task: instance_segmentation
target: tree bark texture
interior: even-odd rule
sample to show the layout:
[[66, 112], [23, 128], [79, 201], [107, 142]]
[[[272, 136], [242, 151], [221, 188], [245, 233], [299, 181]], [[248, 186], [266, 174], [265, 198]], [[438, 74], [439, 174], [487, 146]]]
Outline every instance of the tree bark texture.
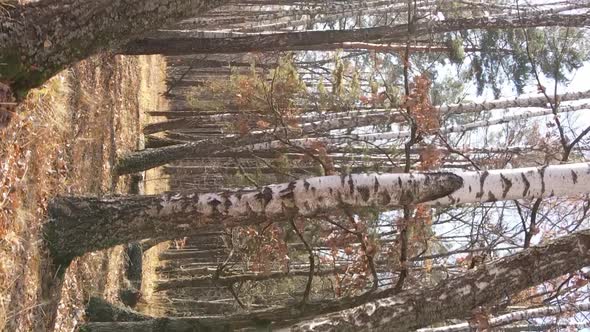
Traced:
[[472, 310], [480, 306], [494, 303], [506, 296], [579, 269], [590, 264], [590, 231], [586, 230], [525, 250], [519, 253], [490, 263], [434, 287], [411, 290], [395, 296], [378, 300], [353, 309], [318, 318], [293, 327], [291, 331], [357, 331], [362, 328], [373, 331], [409, 331], [449, 319], [469, 316]]
[[91, 297], [86, 309], [86, 316], [88, 321], [97, 322], [124, 321], [142, 321], [151, 319], [151, 317], [136, 312], [124, 307], [115, 306], [101, 298], [95, 297]]
[[14, 93], [22, 97], [28, 90], [39, 86], [56, 73], [70, 65], [99, 52], [113, 49], [142, 34], [183, 18], [197, 15], [228, 2], [223, 0], [128, 0], [120, 1], [106, 0], [94, 1], [72, 0], [64, 3], [56, 1], [41, 1], [8, 8], [8, 12], [0, 16], [0, 81], [9, 82]]
[[56, 256], [66, 260], [88, 252], [152, 237], [171, 239], [222, 227], [248, 224], [270, 220], [278, 220], [300, 216], [308, 217], [340, 211], [344, 208], [372, 208], [384, 210], [410, 204], [425, 203], [437, 206], [519, 199], [532, 199], [556, 196], [568, 196], [588, 193], [590, 189], [590, 163], [577, 163], [535, 168], [496, 170], [473, 172], [405, 174], [358, 174], [318, 177], [267, 186], [259, 190], [248, 190], [214, 193], [170, 193], [154, 196], [129, 196], [105, 198], [81, 197], [61, 197], [53, 200], [49, 206], [50, 220], [46, 227], [46, 237]]
[[[490, 318], [488, 324], [492, 327], [498, 328], [510, 324], [535, 318], [539, 318], [562, 314], [566, 312], [571, 312], [586, 311], [590, 310], [590, 303], [583, 303], [579, 304], [566, 304], [529, 309], [516, 311]], [[469, 323], [463, 323], [459, 324], [451, 325], [441, 327], [420, 329], [416, 332], [468, 332], [472, 331], [472, 327], [470, 327]]]
[[[290, 331], [411, 331], [449, 319], [465, 318], [471, 315], [473, 309], [493, 304], [507, 296], [581, 268], [590, 264], [590, 230], [578, 232], [489, 263], [478, 268], [429, 288], [419, 288], [402, 292], [392, 296], [389, 289], [377, 291], [356, 298], [346, 298], [319, 304], [311, 303], [299, 308], [285, 307], [256, 311], [249, 314], [198, 318], [198, 317], [153, 319], [134, 323], [90, 323], [85, 326], [86, 331], [114, 331], [115, 327], [132, 331], [155, 331], [154, 327], [159, 327], [158, 331], [200, 331], [199, 326], [205, 321], [213, 326], [217, 320], [232, 327], [264, 325], [268, 326], [274, 322], [278, 327], [287, 325], [291, 322], [328, 313], [330, 314], [291, 326]], [[168, 325], [172, 322], [179, 325]]]
[[172, 239], [203, 231], [207, 228], [246, 224], [302, 216], [308, 217], [320, 214], [337, 212], [344, 207], [388, 209], [405, 205], [429, 201], [449, 195], [462, 185], [461, 178], [450, 173], [426, 173], [422, 174], [357, 174], [345, 176], [318, 177], [265, 187], [260, 190], [245, 190], [230, 192], [200, 194], [192, 193], [170, 193], [154, 196], [134, 196], [103, 198], [85, 197], [62, 197], [52, 200], [49, 209], [50, 220], [46, 229], [46, 238], [56, 257], [67, 261], [76, 256], [92, 251], [151, 237]]

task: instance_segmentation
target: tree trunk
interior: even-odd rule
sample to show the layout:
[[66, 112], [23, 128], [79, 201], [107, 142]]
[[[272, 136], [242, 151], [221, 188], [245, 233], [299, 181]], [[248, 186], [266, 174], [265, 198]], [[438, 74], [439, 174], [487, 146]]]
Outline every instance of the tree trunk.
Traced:
[[112, 304], [100, 298], [92, 296], [88, 304], [86, 310], [86, 314], [88, 321], [97, 322], [126, 321], [142, 321], [151, 319], [151, 317], [136, 312], [127, 308], [112, 305]]
[[373, 331], [410, 331], [449, 319], [463, 318], [471, 315], [472, 311], [480, 306], [495, 304], [499, 300], [507, 296], [581, 268], [590, 264], [590, 231], [586, 230], [566, 236], [545, 244], [525, 250], [515, 255], [500, 259], [476, 270], [471, 270], [462, 276], [454, 278], [433, 288], [421, 288], [404, 292], [395, 296], [374, 301], [352, 309], [317, 318], [313, 321], [303, 323], [293, 327], [291, 331], [356, 331], [360, 328], [367, 328]]
[[[407, 23], [400, 25], [358, 29], [352, 30], [327, 30], [258, 34], [237, 37], [223, 38], [204, 38], [197, 32], [178, 30], [160, 31], [152, 37], [139, 38], [131, 41], [119, 49], [118, 53], [135, 55], [146, 54], [181, 55], [192, 54], [232, 53], [301, 50], [309, 46], [315, 49], [322, 45], [347, 42], [364, 42], [383, 41], [397, 43], [404, 43], [409, 36]], [[425, 35], [433, 32], [441, 33], [474, 29], [512, 29], [524, 27], [558, 26], [577, 27], [587, 26], [590, 22], [590, 18], [587, 14], [569, 15], [542, 13], [544, 14], [528, 14], [521, 17], [513, 16], [485, 17], [428, 22], [417, 22], [413, 36]]]
[[[561, 314], [565, 312], [571, 312], [586, 311], [590, 310], [590, 303], [583, 303], [579, 304], [574, 304], [570, 305], [566, 304], [522, 310], [512, 312], [498, 316], [489, 318], [489, 325], [495, 328], [499, 328], [506, 325], [535, 318], [539, 318]], [[416, 332], [468, 332], [472, 331], [472, 327], [469, 326], [469, 322], [435, 328], [428, 328], [420, 329]]]
[[215, 249], [195, 250], [191, 249], [175, 250], [170, 250], [160, 253], [159, 256], [160, 261], [175, 260], [197, 258], [205, 259], [210, 258], [214, 259], [218, 257], [224, 257], [226, 256], [224, 247], [219, 249]]
[[[153, 331], [154, 326], [159, 326], [158, 332], [173, 331], [199, 331], [199, 326], [206, 321], [207, 325], [222, 322], [234, 328], [248, 326], [269, 326], [274, 322], [278, 327], [286, 326], [295, 321], [307, 318], [317, 317], [316, 319], [293, 326], [291, 331], [357, 331], [363, 329], [374, 331], [410, 331], [449, 319], [463, 318], [471, 315], [473, 309], [494, 304], [506, 296], [513, 294], [568, 273], [573, 272], [590, 264], [590, 231], [586, 230], [566, 236], [539, 246], [529, 248], [517, 254], [494, 261], [484, 266], [430, 288], [420, 288], [396, 293], [389, 289], [371, 292], [360, 296], [316, 303], [310, 303], [301, 307], [284, 307], [258, 311], [243, 315], [223, 316], [203, 318], [193, 317], [167, 319], [177, 324], [183, 324], [184, 329], [174, 329], [168, 324], [157, 325], [162, 319], [155, 318], [151, 320], [134, 323], [89, 323], [85, 325], [86, 331], [114, 331], [115, 327], [125, 330], [138, 331]], [[328, 315], [316, 317], [327, 313], [333, 313]]]
[[172, 239], [203, 231], [207, 228], [249, 224], [266, 220], [278, 220], [296, 216], [312, 216], [341, 210], [344, 205], [357, 208], [368, 207], [385, 209], [428, 201], [449, 195], [462, 185], [461, 177], [449, 173], [360, 175], [318, 177], [265, 187], [260, 190], [200, 194], [190, 193], [171, 193], [154, 196], [135, 196], [104, 198], [84, 197], [62, 197], [52, 200], [49, 209], [50, 220], [46, 225], [46, 239], [54, 251], [54, 257], [68, 262], [71, 258], [92, 251], [156, 236], [165, 239]]
[[260, 190], [246, 190], [216, 193], [170, 193], [154, 196], [134, 196], [105, 198], [83, 197], [61, 197], [53, 200], [49, 207], [50, 220], [46, 225], [46, 238], [56, 259], [67, 262], [74, 257], [92, 251], [156, 236], [163, 239], [173, 239], [215, 228], [291, 218], [297, 216], [311, 216], [340, 212], [343, 207], [356, 208], [369, 207], [384, 210], [410, 204], [425, 203], [437, 206], [503, 200], [528, 199], [556, 196], [567, 196], [588, 193], [590, 189], [590, 164], [580, 163], [543, 167], [485, 171], [480, 172], [392, 174], [353, 174], [349, 175], [317, 177], [264, 187]]
[[186, 17], [196, 16], [205, 11], [224, 4], [226, 0], [175, 0], [171, 1], [153, 0], [97, 1], [71, 0], [64, 4], [54, 1], [41, 1], [19, 6], [8, 7], [8, 12], [0, 15], [0, 81], [9, 82], [13, 92], [19, 97], [23, 97], [29, 89], [39, 86], [62, 69], [99, 52], [116, 48], [139, 35]]
[[[245, 138], [239, 138], [235, 136], [172, 145], [177, 141], [150, 140], [150, 146], [161, 146], [156, 149], [141, 150], [120, 158], [116, 170], [119, 175], [133, 173], [164, 165], [170, 162], [190, 156], [202, 156], [226, 152], [257, 151], [266, 151], [287, 148], [286, 144], [280, 140], [271, 140], [266, 131], [258, 131]], [[406, 138], [410, 136], [411, 131], [398, 131], [353, 135], [349, 135], [342, 137], [315, 137], [295, 138], [307, 134], [354, 126], [376, 125], [391, 122], [393, 116], [377, 114], [379, 115], [366, 115], [362, 117], [339, 118], [311, 123], [307, 123], [299, 128], [300, 132], [291, 136], [289, 143], [295, 146], [305, 148], [317, 143], [332, 146], [342, 144], [352, 139], [369, 142], [382, 140]], [[553, 114], [552, 110], [536, 110], [534, 111], [526, 111], [493, 119], [478, 121], [461, 125], [454, 125], [441, 128], [437, 131], [442, 134], [456, 133], [469, 131], [484, 127], [506, 123], [513, 121], [549, 115]], [[589, 103], [579, 105], [564, 105], [559, 108], [558, 113], [572, 112], [582, 110], [586, 110], [590, 107]], [[179, 119], [167, 123], [178, 127]], [[165, 123], [160, 123], [163, 129]]]

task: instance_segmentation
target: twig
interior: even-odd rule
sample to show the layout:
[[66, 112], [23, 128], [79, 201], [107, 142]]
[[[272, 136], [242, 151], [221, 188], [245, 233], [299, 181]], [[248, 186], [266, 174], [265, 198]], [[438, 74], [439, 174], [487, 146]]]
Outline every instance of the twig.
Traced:
[[295, 223], [293, 218], [290, 218], [291, 225], [298, 236], [306, 248], [309, 254], [309, 264], [310, 268], [309, 270], [309, 274], [305, 290], [301, 301], [299, 306], [302, 307], [308, 302], [314, 276], [315, 261], [314, 258], [313, 250], [309, 244], [308, 244], [303, 235], [299, 230]]
[[245, 171], [242, 165], [237, 157], [233, 157], [234, 161], [238, 167], [241, 174], [246, 180], [257, 188], [260, 188], [259, 184]]

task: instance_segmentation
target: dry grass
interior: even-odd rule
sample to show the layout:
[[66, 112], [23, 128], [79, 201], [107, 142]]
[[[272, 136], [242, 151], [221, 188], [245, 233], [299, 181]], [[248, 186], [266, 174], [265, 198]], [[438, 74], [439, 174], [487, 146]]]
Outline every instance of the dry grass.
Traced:
[[160, 264], [159, 254], [167, 249], [169, 245], [169, 241], [161, 243], [151, 248], [144, 253], [142, 268], [142, 280], [141, 289], [142, 299], [138, 306], [138, 310], [145, 314], [153, 316], [163, 316], [163, 311], [158, 309], [158, 304], [161, 300], [161, 296], [159, 296], [153, 292], [155, 282], [159, 279], [156, 269]]
[[[116, 179], [111, 176], [111, 168], [117, 156], [137, 147], [142, 113], [160, 106], [158, 91], [162, 88], [164, 77], [163, 62], [160, 57], [113, 57], [99, 56], [85, 61], [58, 75], [41, 88], [32, 92], [20, 108], [19, 115], [7, 129], [0, 133], [0, 257], [0, 331], [34, 331], [39, 321], [46, 320], [52, 313], [46, 311], [47, 303], [41, 303], [40, 280], [44, 273], [42, 261], [48, 258], [42, 247], [41, 227], [45, 219], [47, 200], [58, 194], [104, 195], [115, 192], [125, 192], [128, 180], [127, 176]], [[123, 277], [121, 271], [123, 260], [122, 247], [89, 254], [75, 260], [66, 272], [56, 322], [56, 331], [72, 331], [83, 318], [84, 305], [90, 295], [98, 295], [115, 302]]]

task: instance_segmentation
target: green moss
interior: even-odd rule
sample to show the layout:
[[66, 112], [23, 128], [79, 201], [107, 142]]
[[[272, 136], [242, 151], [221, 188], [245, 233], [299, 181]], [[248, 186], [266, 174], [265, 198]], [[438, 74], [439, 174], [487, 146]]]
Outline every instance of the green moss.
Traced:
[[24, 99], [30, 89], [38, 87], [41, 85], [52, 76], [51, 71], [41, 69], [27, 64], [21, 60], [17, 54], [1, 50], [4, 52], [0, 56], [0, 81], [7, 82], [18, 100]]

